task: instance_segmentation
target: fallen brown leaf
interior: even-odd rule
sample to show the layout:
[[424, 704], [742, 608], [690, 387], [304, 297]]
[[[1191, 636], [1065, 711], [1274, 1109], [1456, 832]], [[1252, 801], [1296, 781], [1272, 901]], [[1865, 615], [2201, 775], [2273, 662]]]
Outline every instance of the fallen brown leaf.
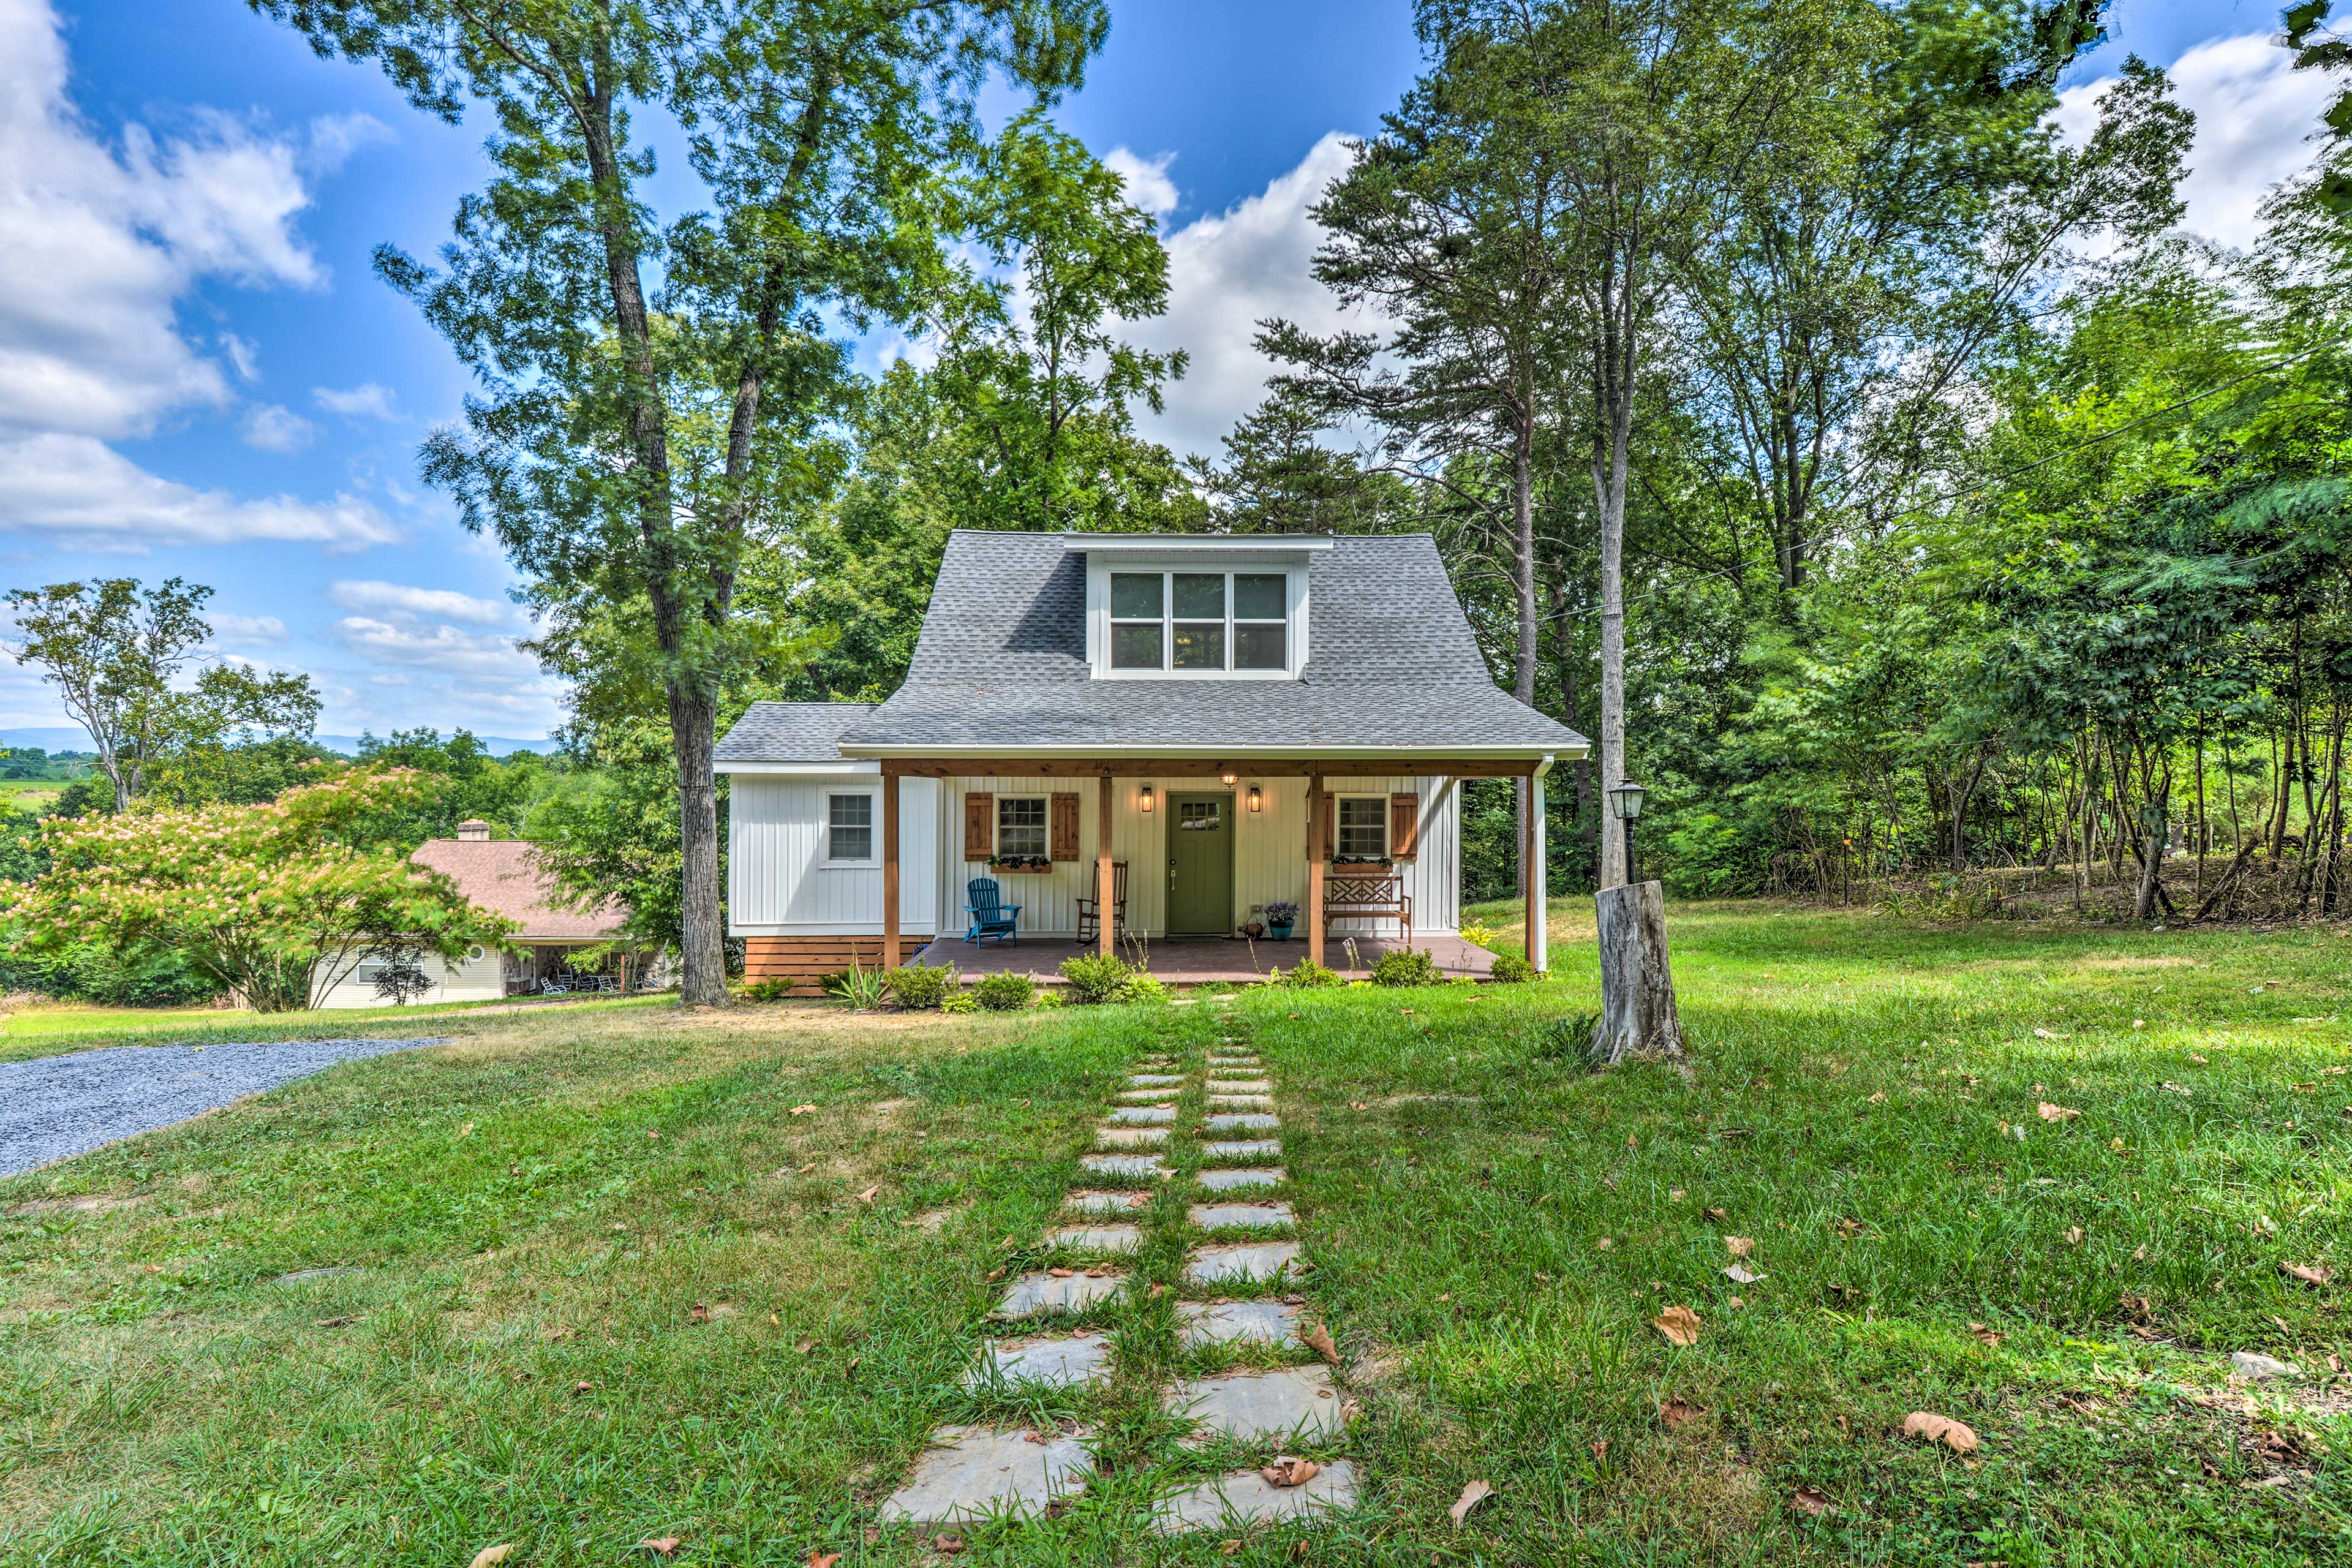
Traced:
[[1051, 1268], [1047, 1271], [1050, 1277], [1058, 1279], [1074, 1278], [1078, 1271], [1069, 1268], [1056, 1267]]
[[962, 1537], [945, 1533], [935, 1534], [929, 1544], [933, 1551], [942, 1555], [950, 1555], [961, 1553], [965, 1548], [965, 1542]]
[[637, 1550], [649, 1551], [662, 1556], [673, 1555], [682, 1543], [682, 1539], [675, 1535], [644, 1540], [637, 1543]]
[[2084, 1233], [2081, 1226], [2070, 1226], [2064, 1234], [2065, 1240], [2072, 1246], [2081, 1246], [2084, 1238]]
[[1262, 1468], [1259, 1473], [1270, 1485], [1279, 1488], [1289, 1488], [1302, 1485], [1319, 1472], [1320, 1467], [1314, 1462], [1295, 1457], [1278, 1456], [1272, 1464]]
[[1884, 1091], [1878, 1091], [1868, 1097], [1868, 1103], [1885, 1103], [1886, 1097]]
[[1915, 1411], [1906, 1416], [1903, 1428], [1904, 1435], [1933, 1443], [1941, 1443], [1955, 1452], [1964, 1454], [1976, 1451], [1979, 1446], [1977, 1435], [1966, 1425], [1931, 1412]]
[[804, 1568], [835, 1568], [842, 1554], [838, 1552], [824, 1553], [812, 1547]]
[[1737, 1263], [1725, 1267], [1721, 1273], [1737, 1284], [1747, 1285], [1761, 1281], [1767, 1278], [1764, 1274], [1749, 1270], [1743, 1266]]
[[507, 1561], [515, 1549], [512, 1543], [500, 1543], [482, 1548], [471, 1560], [469, 1568], [494, 1568]]
[[1688, 1347], [1696, 1344], [1701, 1330], [1701, 1321], [1693, 1310], [1684, 1304], [1666, 1307], [1657, 1319], [1653, 1320], [1652, 1326], [1671, 1342], [1678, 1346]]
[[2046, 1101], [2037, 1103], [2037, 1116], [2045, 1122], [2056, 1122], [2078, 1119], [2083, 1114], [2079, 1110], [2064, 1107]]
[[2332, 1280], [2332, 1271], [2323, 1265], [2311, 1265], [2291, 1264], [2282, 1261], [2280, 1268], [2284, 1274], [2305, 1283], [2316, 1286], [2326, 1285]]
[[868, 1187], [857, 1195], [858, 1201], [869, 1204], [873, 1202], [880, 1191], [879, 1184]]
[[1790, 1502], [1792, 1509], [1811, 1517], [1818, 1517], [1830, 1511], [1832, 1506], [1826, 1495], [1811, 1488], [1799, 1487], [1790, 1495]]
[[797, 1116], [815, 1112], [819, 1109], [814, 1103], [804, 1103], [790, 1108], [789, 1114], [793, 1116]]
[[1704, 1212], [1704, 1217], [1711, 1221], [1721, 1223], [1727, 1222], [1727, 1215], [1725, 1210], [1719, 1207], [1708, 1207]]
[[793, 1347], [796, 1352], [804, 1355], [810, 1354], [816, 1346], [816, 1341], [812, 1337], [805, 1336], [796, 1341]]
[[1474, 1479], [1465, 1483], [1457, 1499], [1448, 1509], [1449, 1517], [1457, 1527], [1463, 1524], [1471, 1510], [1479, 1502], [1492, 1494], [1494, 1489], [1486, 1480]]
[[1315, 1352], [1328, 1363], [1335, 1366], [1340, 1363], [1340, 1354], [1327, 1324], [1318, 1323], [1313, 1330], [1300, 1335], [1301, 1342]]
[[1670, 1430], [1678, 1430], [1703, 1413], [1700, 1408], [1680, 1399], [1671, 1399], [1663, 1404], [1658, 1409], [1658, 1419]]
[[696, 1302], [689, 1308], [689, 1318], [691, 1321], [705, 1322], [710, 1321], [710, 1310], [705, 1303]]
[[1723, 1238], [1731, 1258], [1743, 1259], [1750, 1256], [1755, 1245], [1753, 1238], [1737, 1236], [1727, 1236]]
[[1972, 1335], [1988, 1346], [1998, 1346], [2008, 1335], [1993, 1331], [1981, 1322], [1970, 1321], [1968, 1326]]

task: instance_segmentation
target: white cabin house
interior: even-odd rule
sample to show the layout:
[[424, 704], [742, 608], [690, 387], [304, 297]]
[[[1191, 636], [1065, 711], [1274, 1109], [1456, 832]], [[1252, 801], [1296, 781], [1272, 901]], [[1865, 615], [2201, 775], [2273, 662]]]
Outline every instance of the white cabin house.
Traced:
[[[489, 823], [469, 820], [459, 825], [457, 838], [427, 840], [408, 857], [412, 862], [446, 876], [473, 905], [515, 921], [520, 928], [502, 948], [474, 947], [467, 957], [452, 964], [427, 953], [419, 965], [435, 984], [414, 1001], [424, 1004], [493, 1000], [512, 996], [619, 989], [647, 983], [652, 976], [629, 973], [629, 953], [616, 947], [625, 912], [617, 904], [582, 912], [566, 907], [529, 841], [494, 839]], [[314, 1005], [326, 1008], [378, 1007], [387, 1004], [375, 989], [383, 961], [364, 958], [321, 993]], [[593, 963], [582, 962], [582, 953], [597, 949]]]
[[[1586, 740], [1495, 686], [1430, 536], [1045, 534], [960, 530], [951, 534], [906, 683], [882, 704], [756, 703], [719, 744], [717, 770], [730, 776], [729, 931], [747, 942], [747, 973], [807, 983], [849, 966], [954, 962], [969, 974], [1008, 966], [1048, 973], [1074, 951], [1149, 942], [1153, 970], [1181, 979], [1329, 957], [1352, 937], [1358, 959], [1402, 943], [1431, 951], [1445, 967], [1478, 973], [1492, 956], [1460, 941], [1461, 781], [1495, 775], [1528, 779], [1538, 803], [1553, 763], [1587, 754]], [[1541, 963], [1541, 899], [1529, 900], [1530, 959]], [[1540, 808], [1522, 853], [1541, 865]], [[991, 920], [987, 883], [1017, 913]]]

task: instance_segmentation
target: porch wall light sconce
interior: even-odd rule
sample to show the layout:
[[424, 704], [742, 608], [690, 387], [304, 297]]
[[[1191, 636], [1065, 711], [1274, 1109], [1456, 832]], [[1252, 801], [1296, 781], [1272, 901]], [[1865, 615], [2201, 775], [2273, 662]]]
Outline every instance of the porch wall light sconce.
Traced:
[[1262, 809], [1262, 792], [1259, 784], [1254, 784], [1249, 786], [1247, 793], [1247, 808], [1252, 813], [1259, 813]]
[[1139, 809], [1141, 813], [1150, 814], [1154, 810], [1154, 786], [1150, 784], [1145, 784], [1140, 787], [1139, 797]]
[[1234, 785], [1237, 781], [1237, 775], [1232, 772], [1225, 772], [1221, 776], [1221, 783], [1229, 787]]

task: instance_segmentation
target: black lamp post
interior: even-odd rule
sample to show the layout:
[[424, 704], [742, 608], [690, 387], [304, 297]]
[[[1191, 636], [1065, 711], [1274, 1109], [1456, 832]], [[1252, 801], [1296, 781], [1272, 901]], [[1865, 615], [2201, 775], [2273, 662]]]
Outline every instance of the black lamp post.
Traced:
[[1606, 791], [1612, 814], [1623, 825], [1626, 859], [1626, 880], [1629, 886], [1638, 883], [1634, 849], [1634, 826], [1642, 812], [1645, 791], [1643, 786], [1630, 781], [1622, 781]]

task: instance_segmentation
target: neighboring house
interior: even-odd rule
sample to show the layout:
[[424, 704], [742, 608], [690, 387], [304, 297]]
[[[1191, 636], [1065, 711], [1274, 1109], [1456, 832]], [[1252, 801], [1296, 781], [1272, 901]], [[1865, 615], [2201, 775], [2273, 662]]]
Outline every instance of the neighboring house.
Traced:
[[[488, 822], [470, 820], [459, 825], [458, 838], [428, 840], [409, 856], [412, 862], [446, 876], [470, 903], [519, 923], [504, 951], [476, 946], [466, 959], [451, 965], [426, 954], [420, 965], [436, 984], [415, 1001], [426, 1003], [486, 1000], [599, 984], [616, 985], [622, 978], [624, 955], [615, 949], [583, 968], [570, 961], [580, 950], [604, 946], [618, 940], [625, 912], [616, 904], [584, 912], [566, 908], [528, 840], [493, 840]], [[374, 990], [382, 962], [366, 958], [319, 1000], [320, 1007], [362, 1007], [386, 1005]]]
[[[1298, 941], [1319, 960], [1326, 934], [1399, 935], [1451, 939], [1460, 922], [1461, 779], [1529, 777], [1538, 803], [1552, 763], [1586, 755], [1588, 742], [1495, 685], [1430, 536], [1052, 534], [957, 531], [950, 537], [906, 682], [882, 704], [756, 703], [719, 743], [717, 770], [730, 775], [729, 930], [747, 942], [747, 973], [813, 979], [858, 962], [895, 965], [940, 936], [929, 959], [963, 958], [967, 884], [993, 875], [1019, 915], [1019, 939], [1073, 939], [1082, 927], [1081, 903], [1126, 880], [1125, 931], [1143, 937], [1230, 936], [1274, 902], [1299, 904]], [[1540, 963], [1540, 900], [1530, 900], [1530, 947]], [[1540, 807], [1523, 853], [1541, 864]], [[1091, 942], [1108, 951], [1114, 933], [1101, 921]]]

